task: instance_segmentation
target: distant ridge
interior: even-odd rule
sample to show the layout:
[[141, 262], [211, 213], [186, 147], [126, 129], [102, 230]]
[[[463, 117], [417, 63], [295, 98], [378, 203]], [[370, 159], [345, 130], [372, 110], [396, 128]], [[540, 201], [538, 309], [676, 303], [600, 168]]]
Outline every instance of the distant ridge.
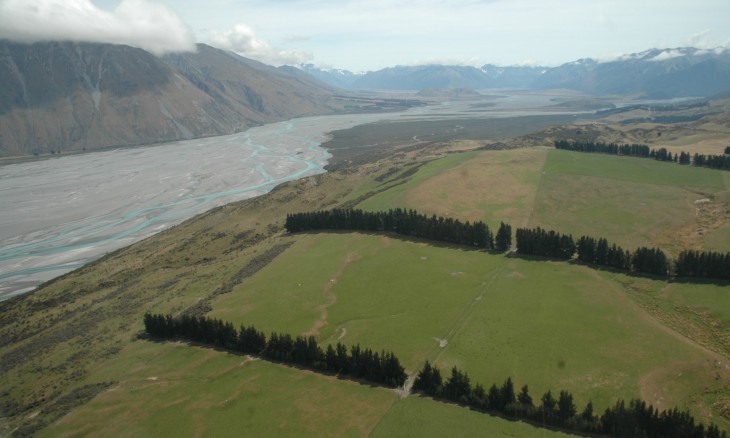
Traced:
[[334, 87], [349, 89], [393, 90], [451, 89], [458, 88], [485, 89], [489, 88], [568, 89], [596, 95], [615, 94], [638, 94], [653, 98], [694, 97], [707, 97], [730, 90], [730, 52], [726, 49], [705, 50], [693, 48], [674, 48], [670, 49], [653, 49], [604, 61], [588, 58], [566, 63], [557, 67], [523, 66], [501, 67], [489, 64], [480, 67], [443, 65], [398, 66], [360, 74], [341, 70], [319, 69], [310, 64], [299, 68]]

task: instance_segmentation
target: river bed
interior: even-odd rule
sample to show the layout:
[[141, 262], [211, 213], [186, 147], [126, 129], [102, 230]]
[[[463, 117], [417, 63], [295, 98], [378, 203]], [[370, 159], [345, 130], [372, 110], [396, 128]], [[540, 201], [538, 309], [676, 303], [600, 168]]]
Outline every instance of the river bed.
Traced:
[[503, 96], [490, 111], [473, 114], [471, 102], [460, 102], [414, 108], [404, 113], [366, 114], [311, 117], [264, 125], [237, 134], [150, 146], [84, 154], [8, 165], [0, 167], [0, 300], [31, 290], [43, 282], [79, 267], [112, 251], [140, 240], [214, 207], [264, 194], [283, 182], [323, 172], [330, 154], [319, 146], [326, 140], [328, 132], [377, 121], [419, 117], [429, 119], [468, 114], [472, 117], [500, 117], [526, 115], [523, 108], [549, 106], [550, 96], [539, 95], [524, 97]]

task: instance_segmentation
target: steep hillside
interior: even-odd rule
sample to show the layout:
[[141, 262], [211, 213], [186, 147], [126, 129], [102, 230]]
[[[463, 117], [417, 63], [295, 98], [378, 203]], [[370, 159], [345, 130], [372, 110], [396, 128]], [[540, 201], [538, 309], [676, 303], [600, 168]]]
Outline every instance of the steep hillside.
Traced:
[[152, 143], [236, 132], [251, 126], [292, 117], [330, 112], [330, 89], [318, 83], [301, 79], [281, 71], [205, 45], [199, 45], [196, 53], [169, 55], [161, 59], [143, 50], [121, 45], [51, 42], [28, 45], [3, 41], [0, 45], [0, 156], [23, 156]]

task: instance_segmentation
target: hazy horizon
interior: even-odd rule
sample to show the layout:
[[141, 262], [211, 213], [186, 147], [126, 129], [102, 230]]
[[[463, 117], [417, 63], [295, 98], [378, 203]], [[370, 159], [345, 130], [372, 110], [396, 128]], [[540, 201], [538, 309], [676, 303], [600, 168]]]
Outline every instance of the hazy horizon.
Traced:
[[399, 65], [445, 64], [458, 65], [531, 65], [554, 66], [584, 58], [609, 59], [654, 48], [696, 47], [701, 49], [730, 48], [730, 34], [724, 22], [730, 11], [730, 2], [716, 0], [658, 2], [551, 0], [438, 0], [416, 1], [250, 0], [246, 1], [212, 0], [204, 3], [173, 0], [0, 0], [0, 37], [23, 42], [63, 40], [128, 44], [158, 54], [194, 50], [195, 43], [203, 43], [272, 65], [311, 63], [319, 67], [364, 72]]

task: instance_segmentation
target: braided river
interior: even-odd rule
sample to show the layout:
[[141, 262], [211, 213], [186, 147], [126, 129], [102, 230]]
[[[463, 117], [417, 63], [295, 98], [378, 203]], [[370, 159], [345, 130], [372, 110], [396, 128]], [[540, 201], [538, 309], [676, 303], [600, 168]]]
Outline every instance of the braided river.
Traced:
[[[237, 134], [156, 145], [81, 154], [0, 166], [0, 300], [31, 290], [43, 282], [75, 269], [112, 251], [140, 240], [214, 207], [264, 194], [280, 183], [323, 172], [330, 154], [320, 146], [329, 132], [371, 122], [397, 119], [404, 116], [428, 119], [449, 112], [453, 115], [464, 114], [468, 106], [437, 105], [415, 108], [403, 113], [367, 114], [308, 117], [256, 127]], [[525, 103], [506, 99], [485, 117], [502, 117], [517, 115], [512, 111]], [[550, 103], [543, 97], [537, 106]]]

